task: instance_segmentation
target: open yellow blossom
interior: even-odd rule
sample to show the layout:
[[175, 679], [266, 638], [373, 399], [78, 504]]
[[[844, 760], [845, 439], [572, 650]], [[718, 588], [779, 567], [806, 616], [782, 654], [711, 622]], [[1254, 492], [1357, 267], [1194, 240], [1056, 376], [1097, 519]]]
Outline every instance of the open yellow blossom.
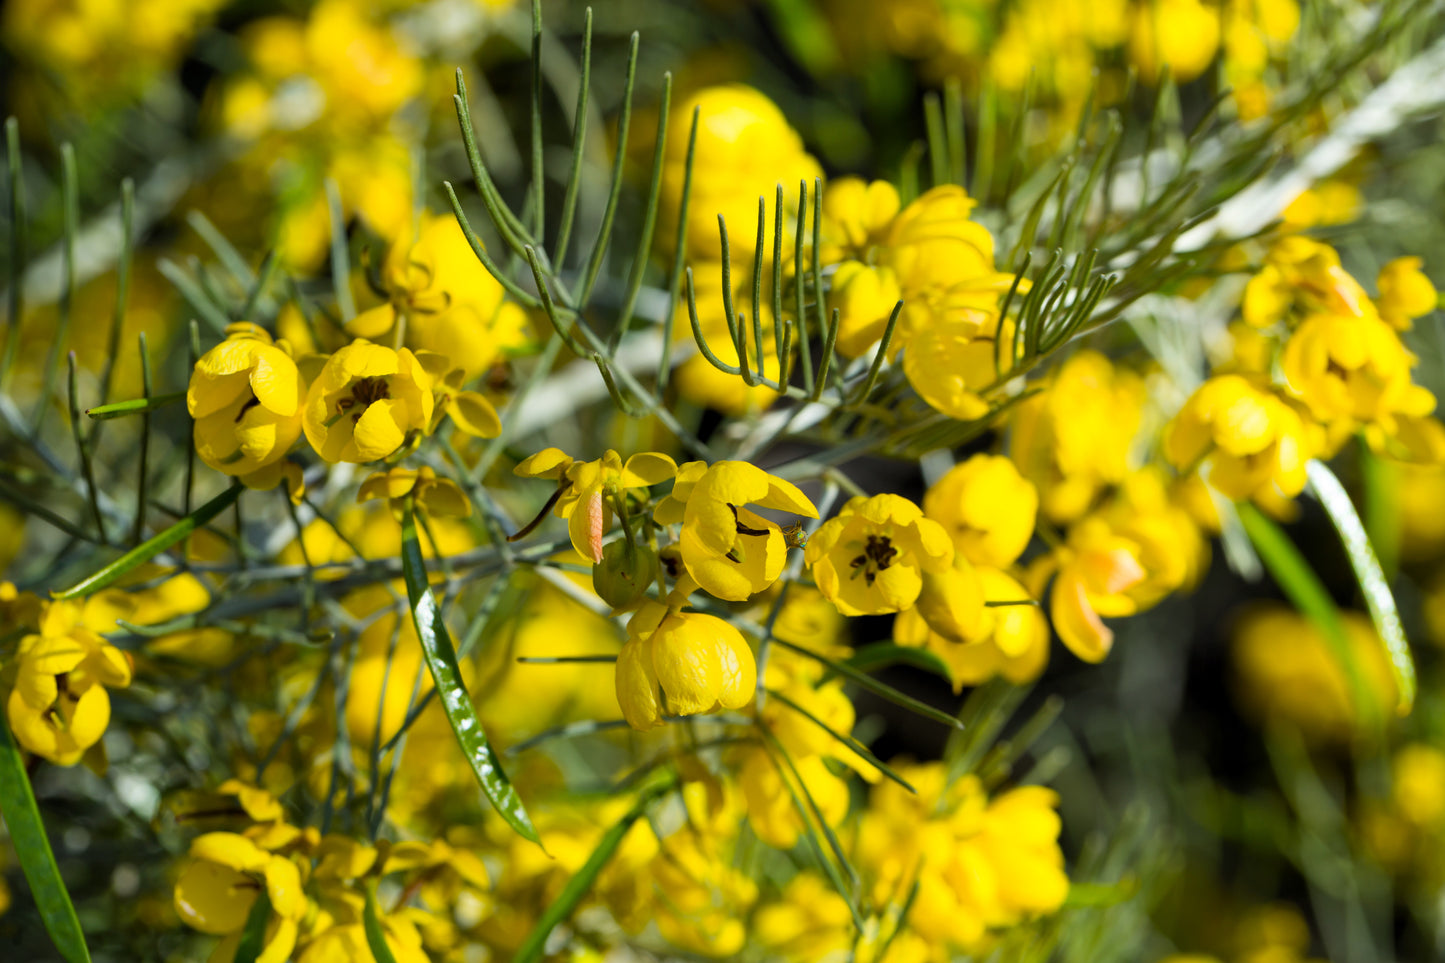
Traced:
[[[853, 616], [900, 612], [919, 602], [922, 613], [938, 631], [954, 634], [976, 628], [982, 599], [955, 598], [955, 578], [967, 578], [954, 567], [954, 549], [946, 531], [907, 499], [887, 493], [870, 497], [855, 497], [845, 504], [839, 515], [823, 524], [810, 540], [804, 555], [819, 589], [844, 615]], [[920, 601], [926, 587], [932, 597]]]
[[443, 417], [448, 417], [459, 430], [474, 437], [493, 438], [501, 434], [502, 427], [500, 419], [493, 405], [482, 393], [464, 389], [468, 376], [466, 369], [453, 361], [451, 357], [427, 350], [417, 350], [416, 357], [432, 380], [434, 399], [434, 414], [427, 433], [434, 433]]
[[311, 386], [305, 404], [304, 429], [310, 444], [325, 461], [363, 463], [387, 458], [404, 445], [409, 435], [424, 433], [430, 425], [434, 408], [432, 380], [410, 349], [395, 350], [358, 339], [331, 355]]
[[925, 494], [923, 508], [926, 515], [941, 524], [952, 538], [957, 552], [975, 564], [1004, 569], [1018, 559], [1032, 537], [1038, 506], [1036, 487], [1021, 475], [1012, 461], [1004, 456], [977, 454], [950, 469]]
[[1324, 445], [1320, 432], [1302, 418], [1298, 409], [1267, 387], [1260, 387], [1241, 375], [1224, 375], [1210, 379], [1191, 396], [1164, 432], [1164, 453], [1175, 468], [1190, 469], [1202, 463], [1209, 466], [1208, 482], [1229, 498], [1241, 500], [1269, 494], [1272, 490], [1293, 498], [1305, 486], [1307, 461]]
[[244, 478], [281, 459], [300, 435], [302, 427], [302, 401], [307, 389], [285, 341], [273, 343], [269, 334], [254, 324], [231, 324], [227, 339], [204, 354], [197, 362], [187, 390], [187, 409], [195, 420], [194, 433], [197, 455], [215, 470]]
[[999, 675], [1016, 684], [1030, 682], [1041, 674], [1048, 663], [1050, 635], [1048, 623], [1038, 605], [1034, 604], [1026, 588], [1008, 573], [990, 566], [979, 566], [976, 570], [985, 600], [993, 602], [1015, 602], [1019, 603], [988, 608], [980, 638], [960, 643], [931, 630], [917, 609], [901, 612], [894, 624], [894, 640], [901, 645], [924, 647], [940, 657], [948, 668], [955, 693], [965, 686], [975, 686]]
[[779, 525], [746, 507], [752, 505], [817, 518], [817, 509], [796, 486], [743, 461], [722, 461], [709, 466], [702, 462], [690, 462], [680, 468], [672, 493], [659, 503], [653, 517], [660, 524], [682, 523], [680, 546], [684, 567], [703, 589], [720, 599], [743, 601], [772, 584], [781, 573], [789, 545]]
[[1341, 265], [1338, 253], [1330, 246], [1300, 235], [1290, 235], [1277, 242], [1269, 251], [1261, 268], [1246, 285], [1241, 306], [1242, 317], [1247, 324], [1260, 328], [1318, 313], [1360, 317], [1373, 313], [1374, 307], [1363, 288]]
[[1422, 271], [1423, 261], [1418, 257], [1401, 257], [1391, 261], [1382, 268], [1377, 278], [1379, 296], [1376, 303], [1381, 318], [1398, 330], [1409, 329], [1414, 319], [1429, 313], [1439, 305], [1439, 294], [1430, 280]]
[[433, 351], [450, 359], [470, 381], [504, 357], [506, 351], [524, 348], [532, 336], [526, 315], [519, 305], [505, 300], [503, 287], [479, 264], [454, 216], [425, 213], [416, 239], [404, 238], [392, 245], [382, 275], [388, 302], [360, 314], [346, 326], [349, 333], [372, 340], [383, 340], [399, 321], [405, 325], [405, 343], [417, 350]]
[[264, 887], [274, 913], [267, 927], [264, 946], [257, 963], [281, 963], [290, 958], [298, 937], [299, 924], [309, 906], [297, 865], [286, 857], [268, 851], [246, 836], [223, 831], [200, 835], [191, 843], [189, 862], [175, 885], [174, 902], [177, 913], [186, 924], [205, 933], [229, 937], [222, 946], [238, 942], [249, 914]]
[[988, 412], [989, 406], [979, 392], [999, 381], [995, 359], [996, 339], [999, 335], [999, 319], [996, 312], [972, 308], [966, 308], [950, 313], [947, 319], [928, 324], [920, 330], [905, 330], [904, 374], [918, 395], [935, 410], [961, 421], [977, 420]]
[[394, 513], [399, 513], [407, 496], [411, 496], [419, 510], [430, 516], [442, 515], [467, 518], [471, 513], [471, 504], [458, 485], [449, 479], [439, 478], [430, 466], [422, 466], [419, 470], [394, 467], [384, 472], [376, 472], [363, 481], [358, 492], [357, 502], [363, 502], [377, 498], [387, 498]]
[[664, 715], [692, 715], [742, 707], [752, 700], [756, 683], [756, 665], [753, 654], [737, 629], [722, 619], [695, 612], [672, 612], [659, 603], [645, 601], [628, 624], [628, 639], [618, 657], [615, 676], [618, 701], [625, 719], [633, 729], [645, 730], [661, 724]]
[[36, 633], [22, 636], [15, 657], [15, 680], [7, 704], [7, 719], [20, 746], [59, 765], [74, 765], [102, 738], [110, 719], [109, 688], [129, 686], [132, 676], [131, 660], [84, 623], [80, 604], [59, 600], [42, 605]]
[[1410, 370], [1417, 359], [1402, 344], [1397, 333], [1385, 322], [1373, 317], [1346, 317], [1322, 314], [1309, 318], [1289, 337], [1280, 363], [1291, 391], [1307, 405], [1312, 415], [1330, 428], [1332, 444], [1360, 425], [1376, 425], [1387, 435], [1394, 433], [1396, 414], [1422, 418], [1434, 409], [1434, 398], [1427, 389], [1412, 383]]
[[616, 451], [608, 449], [598, 461], [578, 462], [558, 449], [548, 448], [529, 457], [515, 467], [514, 473], [522, 477], [551, 478], [559, 481], [552, 512], [557, 516], [568, 520], [569, 536], [578, 553], [594, 563], [602, 559], [603, 538], [610, 528], [615, 508], [614, 500], [629, 489], [646, 488], [672, 477], [677, 471], [677, 466], [669, 456], [653, 452], [635, 453], [624, 463]]
[[912, 202], [894, 219], [887, 236], [882, 263], [892, 268], [903, 290], [910, 293], [931, 287], [947, 287], [963, 279], [994, 275], [994, 246], [992, 236], [984, 226], [968, 218], [977, 203], [959, 186], [945, 185], [931, 189]]

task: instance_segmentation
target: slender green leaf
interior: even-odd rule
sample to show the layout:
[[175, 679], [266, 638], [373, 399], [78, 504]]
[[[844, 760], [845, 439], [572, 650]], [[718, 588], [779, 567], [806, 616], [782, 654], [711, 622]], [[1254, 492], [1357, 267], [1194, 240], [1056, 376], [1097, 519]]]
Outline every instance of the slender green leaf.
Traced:
[[643, 792], [630, 810], [616, 823], [607, 830], [586, 862], [569, 880], [562, 890], [544, 912], [517, 952], [514, 960], [518, 963], [530, 963], [541, 959], [549, 935], [555, 927], [569, 918], [594, 884], [597, 877], [615, 853], [633, 824], [644, 816], [649, 806], [674, 788], [675, 782], [668, 779]]
[[90, 958], [79, 922], [55, 861], [31, 787], [22, 755], [13, 739], [7, 722], [0, 718], [0, 810], [43, 922], [62, 957], [69, 963], [88, 963]]
[[65, 599], [92, 594], [111, 585], [143, 563], [169, 548], [206, 524], [223, 510], [233, 504], [244, 489], [237, 483], [164, 530], [68, 589], [52, 594], [55, 599]]
[[1292, 603], [1319, 629], [1346, 677], [1353, 704], [1358, 707], [1363, 717], [1379, 719], [1380, 710], [1373, 692], [1363, 675], [1341, 614], [1310, 564], [1280, 528], [1251, 503], [1241, 503], [1236, 507], [1240, 522], [1264, 565]]
[[415, 627], [437, 690], [458, 741], [483, 791], [502, 817], [524, 838], [539, 843], [539, 837], [519, 797], [502, 768], [483, 730], [460, 672], [452, 641], [429, 585], [417, 533], [414, 511], [408, 505], [402, 523], [402, 554], [403, 572]]
[[949, 669], [942, 659], [929, 650], [918, 647], [900, 646], [892, 643], [880, 642], [859, 647], [846, 662], [859, 671], [873, 671], [897, 664], [903, 664], [929, 672], [945, 679], [950, 679]]
[[265, 948], [266, 933], [270, 920], [272, 907], [267, 889], [263, 886], [249, 913], [232, 963], [254, 963]]
[[186, 392], [179, 391], [156, 395], [148, 398], [131, 399], [98, 406], [87, 409], [85, 413], [93, 420], [107, 420], [135, 414], [141, 414], [168, 406], [186, 398]]
[[775, 643], [819, 662], [838, 674], [881, 697], [927, 718], [953, 728], [963, 728], [962, 724], [952, 716], [909, 696], [890, 686], [869, 676], [846, 662], [839, 662], [796, 644], [774, 637]]
[[889, 778], [910, 792], [916, 794], [916, 789], [889, 766], [884, 763], [863, 744], [851, 735], [837, 731], [810, 711], [781, 692], [770, 688], [768, 694], [815, 724], [833, 738], [864, 759]]
[[378, 914], [374, 890], [368, 887], [363, 913], [363, 926], [369, 948], [377, 963], [396, 963], [395, 957], [386, 941], [385, 932]]
[[1406, 716], [1412, 709], [1417, 687], [1415, 667], [1388, 581], [1371, 545], [1364, 527], [1348, 495], [1334, 474], [1321, 462], [1313, 460], [1307, 465], [1310, 486], [1330, 517], [1342, 541], [1374, 624], [1385, 647], [1397, 690], [1396, 713]]

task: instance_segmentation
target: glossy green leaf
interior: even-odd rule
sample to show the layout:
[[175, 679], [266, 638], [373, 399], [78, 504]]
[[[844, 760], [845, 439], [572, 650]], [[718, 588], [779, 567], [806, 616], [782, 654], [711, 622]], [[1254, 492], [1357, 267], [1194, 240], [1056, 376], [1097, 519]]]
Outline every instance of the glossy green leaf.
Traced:
[[404, 514], [402, 529], [402, 563], [408, 598], [416, 630], [437, 691], [457, 739], [483, 791], [502, 817], [524, 838], [539, 843], [537, 833], [519, 797], [502, 768], [483, 730], [470, 696], [462, 679], [453, 643], [428, 582], [413, 511], [409, 505]]
[[363, 926], [369, 948], [377, 963], [396, 963], [395, 958], [385, 938], [385, 931], [378, 914], [374, 890], [368, 888], [363, 913]]
[[263, 886], [249, 913], [233, 959], [233, 963], [254, 963], [266, 947], [266, 934], [270, 920], [272, 907], [267, 890]]
[[1343, 544], [1376, 629], [1384, 645], [1396, 686], [1398, 715], [1407, 715], [1412, 709], [1417, 687], [1415, 667], [1389, 584], [1364, 527], [1346, 491], [1332, 472], [1321, 462], [1312, 460], [1308, 465], [1309, 485], [1329, 516]]
[[149, 398], [132, 399], [98, 406], [87, 409], [85, 413], [93, 420], [105, 420], [143, 413], [165, 407], [182, 400], [187, 396], [185, 391], [157, 395]]
[[111, 585], [142, 564], [181, 541], [234, 503], [244, 489], [239, 482], [169, 527], [68, 589], [52, 594], [58, 600], [90, 595]]
[[597, 846], [582, 867], [572, 876], [559, 894], [545, 910], [513, 958], [518, 963], [534, 963], [542, 958], [547, 940], [553, 929], [571, 916], [581, 901], [591, 889], [597, 877], [613, 856], [631, 827], [643, 816], [654, 801], [670, 792], [675, 786], [675, 782], [669, 780], [655, 785], [642, 793], [629, 811], [603, 834]]
[[90, 958], [79, 922], [55, 861], [26, 771], [23, 757], [11, 734], [7, 722], [0, 718], [0, 811], [43, 922], [61, 956], [69, 963], [88, 963]]

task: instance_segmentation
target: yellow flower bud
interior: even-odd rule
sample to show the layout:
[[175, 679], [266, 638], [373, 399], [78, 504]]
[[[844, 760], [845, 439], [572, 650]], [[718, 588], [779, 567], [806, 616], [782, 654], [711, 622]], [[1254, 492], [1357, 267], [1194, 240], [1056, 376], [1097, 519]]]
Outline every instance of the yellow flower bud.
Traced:
[[1130, 56], [1143, 77], [1152, 81], [1166, 64], [1174, 80], [1184, 82], [1199, 76], [1211, 63], [1219, 45], [1221, 29], [1218, 11], [1195, 0], [1149, 0], [1138, 7], [1133, 21], [1129, 45]]
[[623, 715], [633, 729], [645, 730], [661, 724], [664, 715], [690, 715], [739, 708], [751, 702], [756, 684], [756, 662], [740, 632], [722, 619], [694, 612], [670, 612], [661, 603], [645, 602], [628, 624], [629, 637], [617, 659], [615, 688]]

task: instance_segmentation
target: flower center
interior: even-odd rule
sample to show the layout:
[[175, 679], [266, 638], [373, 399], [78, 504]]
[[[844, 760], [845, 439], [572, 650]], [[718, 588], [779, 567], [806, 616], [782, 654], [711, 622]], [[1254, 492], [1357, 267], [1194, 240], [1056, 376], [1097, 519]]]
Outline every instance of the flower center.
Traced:
[[892, 545], [889, 537], [869, 534], [863, 552], [849, 562], [852, 569], [851, 579], [863, 574], [867, 586], [871, 587], [875, 582], [878, 572], [888, 569], [898, 554], [898, 550]]
[[345, 413], [358, 406], [363, 409], [352, 415], [353, 422], [358, 422], [365, 409], [372, 403], [390, 398], [389, 383], [384, 377], [370, 376], [359, 380], [353, 385], [351, 395], [338, 401], [338, 416]]

